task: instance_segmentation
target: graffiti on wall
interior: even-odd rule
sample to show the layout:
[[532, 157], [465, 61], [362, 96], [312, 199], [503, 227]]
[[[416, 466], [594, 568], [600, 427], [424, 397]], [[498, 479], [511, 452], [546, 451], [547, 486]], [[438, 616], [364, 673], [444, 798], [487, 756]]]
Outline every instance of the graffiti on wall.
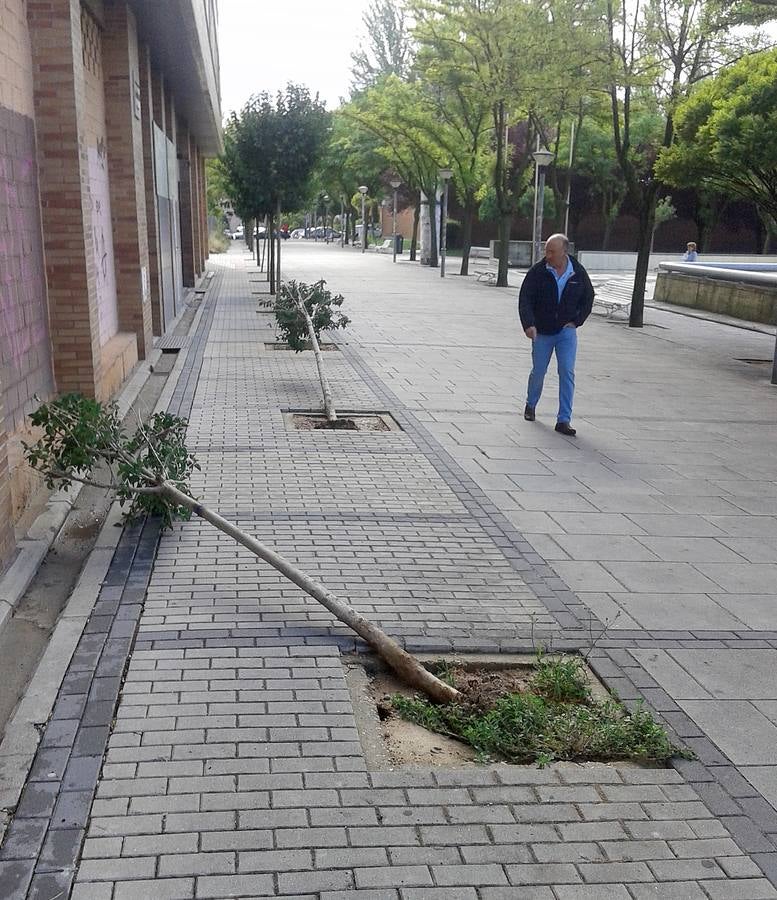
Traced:
[[96, 276], [96, 293], [98, 313], [100, 344], [103, 345], [118, 332], [117, 294], [115, 273], [107, 154], [105, 141], [101, 138], [96, 145], [89, 148], [88, 153], [89, 181], [91, 200], [93, 250]]
[[33, 394], [48, 395], [53, 388], [44, 267], [33, 126], [30, 119], [0, 106], [0, 198], [0, 234], [0, 374], [7, 428], [14, 429], [22, 426]]

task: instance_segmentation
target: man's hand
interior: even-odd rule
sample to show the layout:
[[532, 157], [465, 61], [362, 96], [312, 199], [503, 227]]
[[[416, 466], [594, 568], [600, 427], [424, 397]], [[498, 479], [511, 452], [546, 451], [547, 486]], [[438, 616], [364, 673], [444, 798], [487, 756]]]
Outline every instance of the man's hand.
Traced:
[[536, 327], [532, 326], [524, 330], [525, 334], [529, 339], [533, 341], [537, 336], [537, 331]]

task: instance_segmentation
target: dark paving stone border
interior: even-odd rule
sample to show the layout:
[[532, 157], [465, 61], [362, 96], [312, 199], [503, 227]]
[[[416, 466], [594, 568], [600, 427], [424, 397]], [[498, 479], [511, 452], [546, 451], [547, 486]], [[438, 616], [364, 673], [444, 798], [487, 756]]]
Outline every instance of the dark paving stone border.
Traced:
[[161, 525], [157, 520], [125, 527], [93, 610], [74, 653], [42, 737], [28, 779], [0, 850], [0, 896], [7, 900], [28, 897], [67, 897], [72, 883], [127, 664], [153, 566]]
[[195, 334], [191, 336], [188, 345], [188, 355], [184, 365], [184, 369], [177, 383], [167, 410], [177, 416], [186, 417], [190, 415], [204, 357], [205, 349], [213, 321], [224, 274], [220, 272], [209, 280], [207, 292], [202, 302], [202, 314]]
[[[70, 662], [49, 719], [44, 729], [27, 781], [0, 848], [0, 897], [6, 900], [67, 898], [70, 894], [126, 670], [134, 642], [162, 531], [161, 519], [125, 526], [94, 607]], [[169, 408], [171, 412], [186, 416], [190, 412], [218, 296], [218, 277], [211, 280], [205, 306]]]

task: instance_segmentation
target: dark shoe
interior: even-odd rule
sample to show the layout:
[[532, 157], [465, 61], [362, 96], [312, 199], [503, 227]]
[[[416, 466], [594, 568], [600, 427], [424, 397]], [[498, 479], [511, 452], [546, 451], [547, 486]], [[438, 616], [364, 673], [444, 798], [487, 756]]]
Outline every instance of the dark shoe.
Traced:
[[524, 419], [531, 422], [535, 421], [535, 408], [526, 403], [524, 411]]
[[555, 431], [568, 436], [576, 436], [576, 429], [572, 428], [568, 422], [558, 422], [555, 426]]

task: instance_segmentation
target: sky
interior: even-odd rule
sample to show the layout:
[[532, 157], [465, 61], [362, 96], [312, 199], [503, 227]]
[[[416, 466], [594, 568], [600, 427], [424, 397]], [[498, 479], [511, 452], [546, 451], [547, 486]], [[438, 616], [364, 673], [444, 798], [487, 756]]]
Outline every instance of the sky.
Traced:
[[358, 47], [362, 26], [361, 17], [368, 4], [365, 0], [219, 0], [219, 47], [220, 53], [222, 109], [224, 116], [241, 108], [251, 95], [262, 90], [274, 92], [290, 81], [307, 85], [314, 95], [317, 91], [329, 109], [337, 108], [340, 98], [349, 95], [351, 52]]

